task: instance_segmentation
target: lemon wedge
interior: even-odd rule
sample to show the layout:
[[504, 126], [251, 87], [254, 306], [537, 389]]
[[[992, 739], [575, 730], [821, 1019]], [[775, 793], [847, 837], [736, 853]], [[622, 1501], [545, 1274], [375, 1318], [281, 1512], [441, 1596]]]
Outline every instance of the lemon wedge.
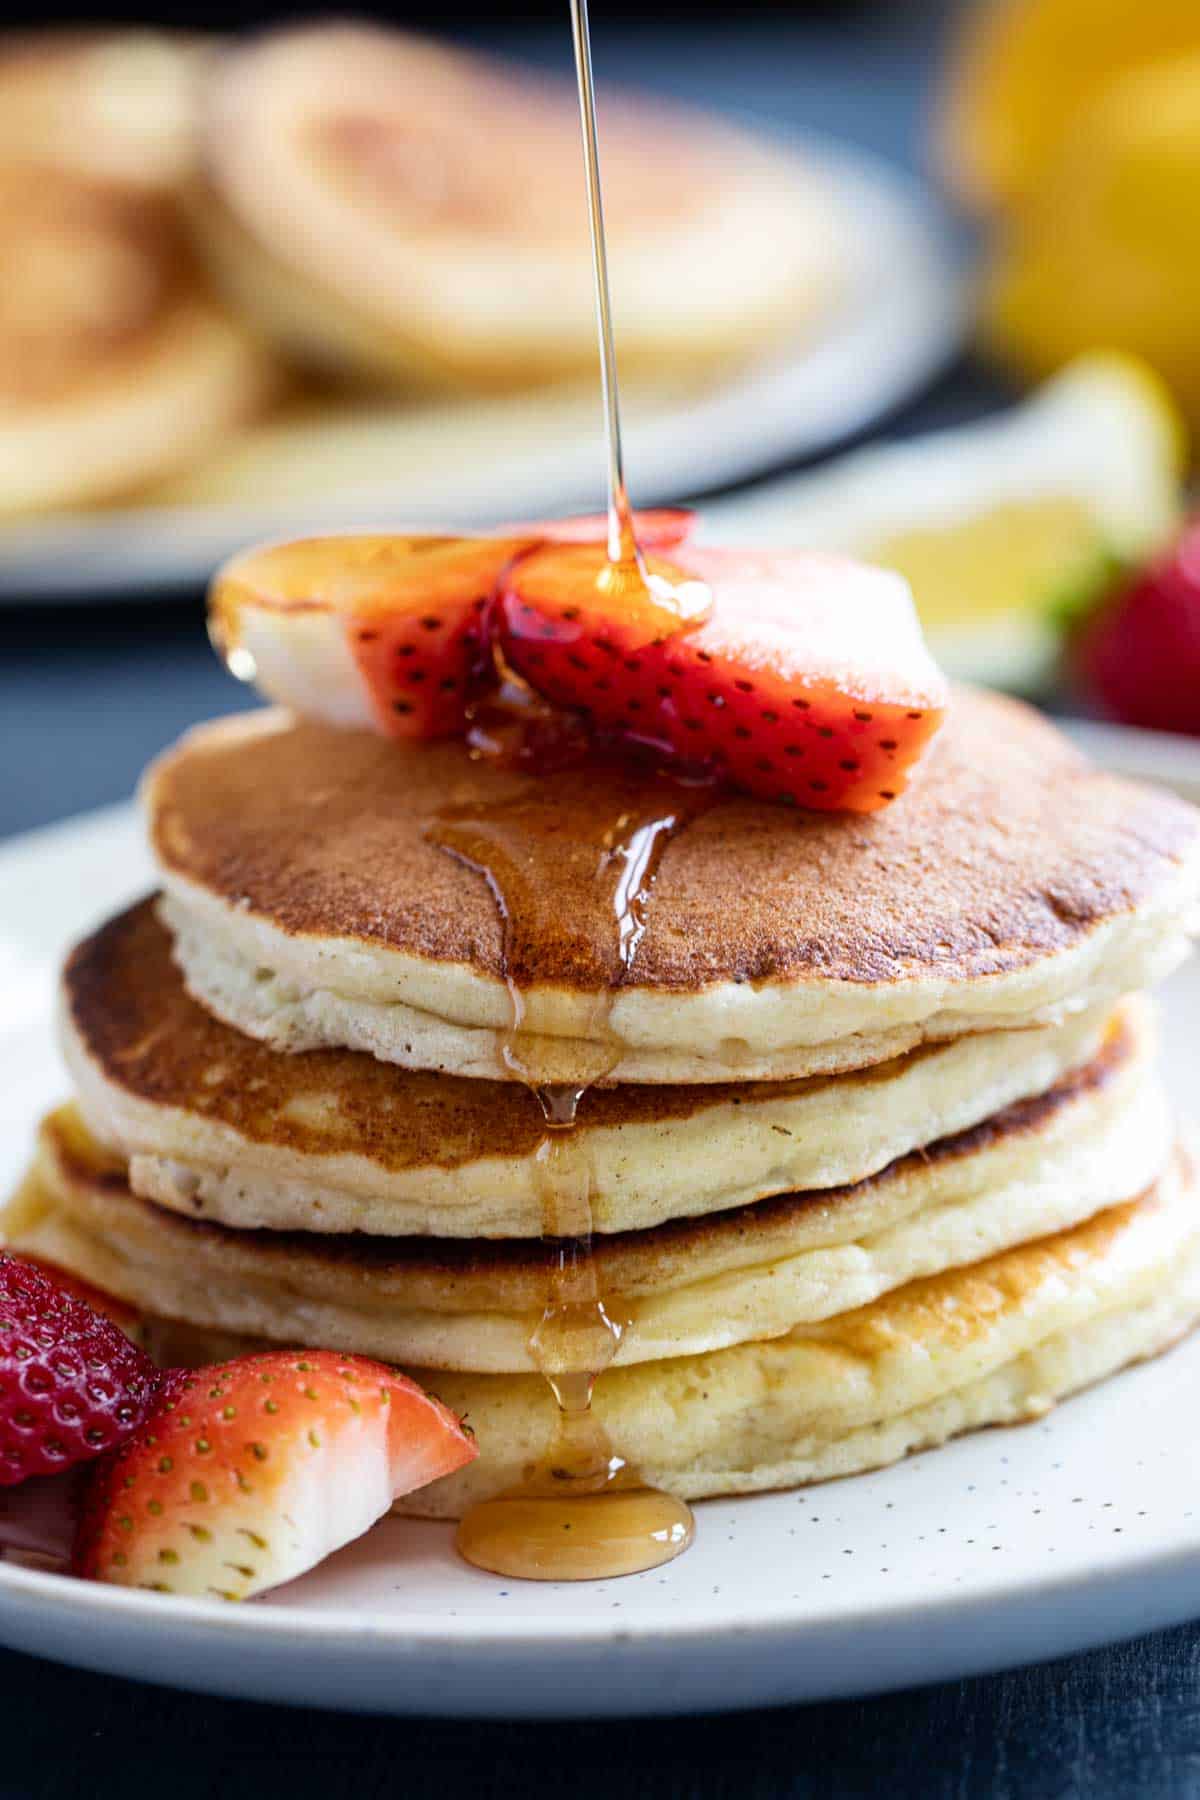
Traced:
[[790, 545], [846, 552], [894, 569], [909, 579], [931, 649], [951, 676], [1029, 692], [1042, 688], [1055, 670], [1065, 619], [1082, 611], [1107, 588], [1118, 570], [1145, 557], [1168, 537], [1179, 517], [1185, 429], [1159, 379], [1133, 359], [1107, 354], [1080, 358], [1031, 398], [996, 419], [842, 457], [817, 473], [789, 478], [707, 510], [702, 525], [713, 541]]

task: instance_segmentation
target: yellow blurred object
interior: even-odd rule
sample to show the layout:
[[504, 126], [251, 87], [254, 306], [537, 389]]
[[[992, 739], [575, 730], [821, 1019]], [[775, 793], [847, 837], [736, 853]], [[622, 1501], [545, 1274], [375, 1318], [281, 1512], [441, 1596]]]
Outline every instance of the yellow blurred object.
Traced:
[[913, 528], [866, 547], [870, 559], [903, 574], [918, 597], [921, 621], [929, 633], [980, 626], [1027, 611], [1050, 610], [1051, 603], [1089, 585], [1115, 559], [1097, 519], [1085, 498], [1061, 493], [1002, 503], [971, 515], [959, 524]]
[[957, 518], [920, 523], [882, 534], [863, 548], [869, 558], [901, 573], [910, 582], [927, 635], [951, 671], [1034, 692], [1055, 674], [1063, 629], [1106, 593], [1123, 568], [1158, 548], [1177, 521], [1186, 438], [1182, 422], [1161, 382], [1131, 358], [1098, 356], [1082, 359], [1010, 419], [1007, 451], [1038, 477], [1022, 494], [996, 480], [989, 489], [981, 460], [978, 492]]
[[944, 181], [968, 204], [983, 209], [1004, 209], [1032, 195], [1080, 115], [1120, 76], [1152, 62], [1200, 51], [1200, 0], [984, 0], [965, 9], [964, 22], [952, 54], [937, 131], [939, 160]]
[[1152, 66], [1120, 80], [1079, 117], [1037, 194], [1000, 235], [983, 293], [983, 335], [992, 348], [1028, 375], [1043, 376], [1083, 350], [1112, 346], [1141, 356], [1166, 379], [1195, 425], [1200, 416], [1200, 54]]

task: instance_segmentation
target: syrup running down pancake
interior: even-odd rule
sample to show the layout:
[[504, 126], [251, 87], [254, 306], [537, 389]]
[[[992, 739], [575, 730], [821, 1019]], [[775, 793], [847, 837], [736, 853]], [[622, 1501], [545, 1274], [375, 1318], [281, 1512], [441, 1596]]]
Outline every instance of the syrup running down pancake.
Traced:
[[[421, 1370], [478, 1435], [479, 1459], [404, 1504], [414, 1514], [458, 1519], [461, 1555], [505, 1576], [582, 1579], [656, 1568], [691, 1543], [689, 1499], [852, 1474], [978, 1426], [1039, 1416], [1061, 1396], [1167, 1346], [1200, 1316], [1196, 1171], [1165, 1103], [1146, 988], [1183, 960], [1200, 915], [1200, 817], [1181, 803], [1095, 771], [1046, 720], [996, 696], [947, 693], [898, 578], [805, 554], [696, 550], [677, 515], [655, 548], [625, 491], [604, 201], [635, 355], [688, 370], [746, 351], [788, 328], [826, 248], [793, 159], [665, 111], [630, 106], [614, 118], [612, 187], [602, 190], [586, 0], [572, 0], [608, 456], [607, 528], [516, 526], [505, 540], [404, 534], [303, 540], [238, 557], [214, 586], [213, 639], [230, 667], [291, 707], [201, 727], [153, 765], [144, 784], [149, 840], [166, 891], [98, 929], [67, 961], [63, 1040], [79, 1098], [43, 1121], [34, 1166], [2, 1219], [8, 1243], [131, 1308], [167, 1363], [267, 1342], [305, 1352], [366, 1353]], [[566, 110], [545, 85], [385, 32], [333, 24], [270, 34], [222, 58], [207, 87], [189, 215], [217, 278], [290, 350], [348, 373], [450, 382], [569, 375], [592, 357], [586, 262], [571, 247]], [[17, 181], [8, 225], [34, 252], [2, 300], [21, 351], [0, 378], [32, 404], [19, 505], [58, 480], [85, 499], [149, 477], [95, 455], [116, 402], [142, 408], [145, 456], [195, 456], [195, 436], [172, 427], [179, 334], [201, 360], [221, 317], [176, 238], [166, 195], [139, 206], [58, 165], [36, 219]], [[32, 429], [61, 402], [76, 423], [67, 458]], [[224, 397], [218, 383], [182, 410], [202, 437]], [[214, 1448], [181, 1418], [188, 1456]], [[241, 1440], [251, 1477], [269, 1446]]]
[[[144, 790], [151, 842], [169, 897], [167, 916], [190, 990], [219, 1017], [283, 1050], [347, 1044], [402, 1065], [494, 1079], [513, 1009], [506, 973], [522, 1002], [522, 1029], [560, 1081], [590, 1081], [611, 1050], [619, 1053], [604, 1078], [618, 1082], [731, 1082], [860, 1068], [966, 1031], [1026, 1027], [1107, 1002], [1159, 978], [1184, 957], [1200, 891], [1200, 822], [1182, 802], [1097, 771], [1049, 724], [1015, 702], [964, 691], [904, 797], [869, 819], [805, 816], [744, 800], [720, 801], [662, 840], [641, 938], [629, 968], [615, 969], [611, 892], [594, 877], [616, 823], [680, 805], [676, 786], [572, 771], [538, 780], [473, 760], [459, 743], [402, 746], [269, 713], [200, 728], [150, 769]], [[505, 854], [528, 872], [524, 892], [540, 909], [505, 970], [502, 925], [486, 878], [430, 841], [439, 818], [469, 807], [513, 825]]]

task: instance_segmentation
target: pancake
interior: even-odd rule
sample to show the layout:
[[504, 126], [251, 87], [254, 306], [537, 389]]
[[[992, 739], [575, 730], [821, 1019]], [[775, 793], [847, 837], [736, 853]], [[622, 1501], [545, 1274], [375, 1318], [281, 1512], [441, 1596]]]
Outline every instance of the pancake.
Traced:
[[[288, 1051], [344, 1044], [406, 1066], [495, 1078], [513, 1009], [505, 969], [524, 1008], [522, 1055], [544, 1080], [690, 1083], [762, 1080], [861, 1068], [968, 1031], [1032, 1026], [1100, 1005], [1154, 981], [1183, 959], [1200, 892], [1200, 815], [1180, 800], [1097, 771], [1047, 722], [1016, 702], [962, 690], [907, 794], [870, 818], [805, 815], [739, 798], [715, 803], [664, 843], [636, 954], [620, 968], [611, 898], [595, 877], [605, 846], [681, 806], [679, 787], [634, 776], [575, 770], [536, 779], [474, 759], [460, 742], [410, 746], [266, 712], [200, 727], [150, 769], [144, 788], [151, 843], [169, 898], [166, 913], [189, 988], [209, 1009], [243, 1031]], [[507, 953], [499, 911], [485, 875], [429, 840], [468, 815], [478, 817], [524, 874]]]
[[[656, 1484], [688, 1499], [801, 1485], [878, 1468], [973, 1429], [1042, 1418], [1056, 1401], [1174, 1344], [1200, 1319], [1200, 1228], [1194, 1167], [1182, 1152], [1163, 1179], [1142, 1196], [1059, 1233], [1017, 1246], [973, 1265], [917, 1281], [854, 1311], [770, 1340], [609, 1371], [597, 1384], [594, 1407], [616, 1450]], [[542, 1462], [554, 1438], [555, 1406], [540, 1376], [423, 1373], [419, 1377], [471, 1423], [481, 1450], [471, 1468], [400, 1500], [395, 1511], [423, 1517], [458, 1518], [473, 1502], [513, 1487], [528, 1467]], [[148, 1322], [160, 1361], [200, 1365], [257, 1347], [254, 1339], [206, 1328]], [[32, 1178], [17, 1210], [49, 1212]]]
[[[1175, 1132], [1145, 1039], [1132, 1027], [1117, 1031], [1097, 1058], [1044, 1095], [1017, 1104], [978, 1126], [899, 1160], [866, 1182], [819, 1192], [786, 1195], [711, 1216], [600, 1239], [591, 1253], [607, 1313], [625, 1325], [617, 1357], [621, 1365], [714, 1350], [851, 1310], [900, 1285], [1073, 1224], [1150, 1186], [1169, 1164]], [[130, 1194], [124, 1165], [93, 1145], [69, 1108], [50, 1116], [40, 1134], [35, 1186], [5, 1224], [16, 1246], [46, 1257], [147, 1313], [292, 1344], [321, 1344], [412, 1365], [497, 1373], [534, 1369], [528, 1346], [550, 1296], [556, 1245], [534, 1241], [483, 1242], [239, 1231], [180, 1217]]]
[[[595, 371], [595, 326], [577, 102], [570, 86], [556, 77], [395, 31], [342, 22], [305, 25], [260, 36], [233, 48], [218, 62], [202, 105], [194, 228], [215, 273], [242, 309], [291, 353], [320, 366], [403, 387], [518, 388]], [[645, 99], [603, 103], [605, 210], [623, 371], [704, 375], [796, 333], [836, 288], [845, 249], [835, 206], [807, 162], [694, 112]]]
[[273, 399], [278, 380], [273, 362], [254, 336], [228, 315], [206, 289], [184, 243], [171, 200], [100, 182], [51, 164], [0, 161], [0, 452], [0, 516], [110, 500], [183, 468]]
[[193, 170], [196, 90], [209, 51], [201, 39], [152, 29], [23, 31], [0, 39], [0, 156], [49, 164], [145, 193], [177, 191]]
[[[105, 924], [70, 955], [63, 980], [61, 1041], [91, 1134], [130, 1159], [133, 1190], [190, 1215], [233, 1226], [442, 1237], [529, 1237], [541, 1234], [544, 1213], [535, 1160], [544, 1132], [540, 1108], [522, 1086], [395, 1069], [361, 1053], [339, 1050], [284, 1056], [211, 1017], [186, 992], [151, 900]], [[977, 1123], [1014, 1101], [1038, 1094], [1097, 1053], [1108, 1015], [1087, 1012], [1054, 1027], [984, 1034], [924, 1048], [862, 1073], [751, 1085], [608, 1088], [584, 1096], [577, 1129], [591, 1170], [593, 1227], [599, 1233], [645, 1228], [675, 1217], [703, 1215], [797, 1188], [823, 1188], [861, 1179], [908, 1152]], [[1154, 1050], [1144, 1008], [1127, 1008], [1110, 1028], [1126, 1064], [1142, 1068]]]

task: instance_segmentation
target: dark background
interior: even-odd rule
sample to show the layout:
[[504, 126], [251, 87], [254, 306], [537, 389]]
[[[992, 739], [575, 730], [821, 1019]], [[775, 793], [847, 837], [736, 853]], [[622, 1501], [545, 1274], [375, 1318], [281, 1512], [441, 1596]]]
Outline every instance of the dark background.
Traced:
[[1197, 1634], [1187, 1629], [993, 1681], [977, 1681], [875, 1700], [699, 1720], [516, 1725], [346, 1718], [161, 1693], [8, 1658], [0, 1662], [5, 1726], [0, 1795], [9, 1800], [318, 1800], [685, 1800], [1067, 1800], [1174, 1800], [1200, 1792], [1200, 1696]]
[[[204, 29], [243, 29], [257, 22], [280, 18], [343, 15], [369, 16], [399, 24], [420, 24], [451, 36], [460, 24], [484, 28], [496, 38], [512, 27], [543, 23], [554, 26], [566, 17], [567, 0], [510, 0], [507, 4], [487, 6], [472, 0], [450, 6], [431, 0], [408, 0], [393, 6], [333, 4], [239, 6], [232, 3], [204, 5], [195, 0], [163, 0], [163, 4], [116, 7], [99, 3], [73, 5], [57, 0], [45, 7], [8, 5], [0, 11], [0, 18], [15, 24], [40, 24], [84, 19], [190, 25]], [[593, 33], [600, 34], [608, 22], [645, 22], [671, 17], [687, 22], [702, 18], [738, 25], [757, 16], [778, 19], [823, 19], [841, 22], [849, 29], [866, 15], [889, 11], [901, 15], [933, 10], [930, 0], [735, 0], [656, 0], [652, 13], [634, 0], [588, 0]]]

